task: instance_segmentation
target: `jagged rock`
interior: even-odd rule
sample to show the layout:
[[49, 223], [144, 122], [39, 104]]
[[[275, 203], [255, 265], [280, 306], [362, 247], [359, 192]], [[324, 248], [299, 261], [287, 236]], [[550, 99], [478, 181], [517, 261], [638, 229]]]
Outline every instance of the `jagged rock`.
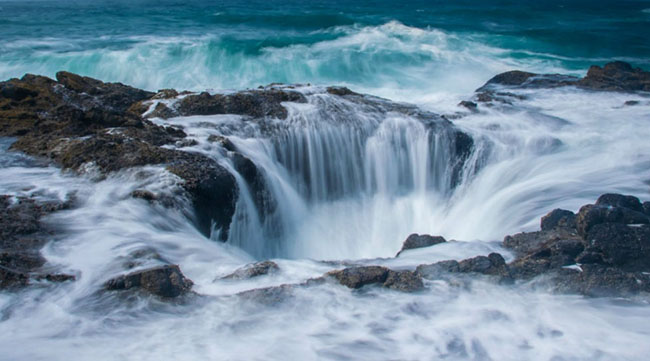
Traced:
[[590, 264], [580, 266], [580, 270], [568, 269], [563, 269], [557, 270], [556, 274], [552, 275], [552, 287], [557, 291], [565, 293], [576, 293], [592, 297], [629, 296], [633, 296], [643, 292], [647, 293], [650, 292], [650, 276], [646, 273], [633, 273], [624, 271], [614, 267], [606, 267]]
[[279, 266], [275, 262], [269, 261], [264, 261], [247, 265], [222, 278], [225, 279], [234, 279], [239, 280], [244, 279], [248, 279], [256, 277], [263, 275], [271, 274], [279, 271]]
[[147, 114], [147, 118], [157, 118], [168, 119], [173, 117], [178, 116], [178, 113], [172, 109], [169, 108], [166, 104], [162, 103], [157, 103], [155, 107], [151, 112]]
[[588, 254], [590, 258], [581, 257], [581, 263], [602, 263], [619, 268], [626, 271], [633, 271], [637, 272], [650, 271], [650, 226], [646, 225], [642, 226], [629, 226], [625, 224], [617, 223], [602, 223], [594, 226], [590, 229], [585, 238], [587, 245], [584, 252]]
[[425, 234], [421, 235], [414, 233], [407, 237], [407, 238], [403, 243], [401, 250], [396, 254], [397, 258], [402, 252], [406, 250], [427, 247], [446, 242], [444, 238], [440, 236], [433, 236]]
[[33, 199], [20, 197], [13, 199], [4, 194], [0, 198], [0, 289], [14, 287], [25, 286], [30, 283], [30, 279], [55, 281], [67, 275], [49, 274], [41, 274], [41, 268], [46, 262], [39, 251], [45, 243], [48, 230], [40, 221], [42, 217], [49, 213], [69, 207], [69, 204], [61, 202], [38, 202]]
[[566, 210], [559, 209], [555, 209], [546, 215], [541, 219], [541, 231], [549, 231], [557, 227], [575, 228], [576, 226], [575, 220], [576, 216], [573, 212]]
[[570, 239], [551, 239], [538, 247], [530, 253], [522, 257], [515, 260], [508, 265], [511, 276], [516, 279], [522, 279], [527, 280], [536, 277], [554, 269], [558, 269], [562, 267], [572, 265], [576, 263], [575, 258], [585, 249], [582, 240]]
[[581, 241], [582, 239], [575, 229], [576, 228], [562, 227], [556, 227], [547, 231], [528, 232], [524, 232], [513, 235], [506, 236], [502, 243], [503, 247], [511, 250], [519, 257], [535, 252], [545, 244], [550, 244], [550, 242], [561, 240], [576, 240]]
[[509, 273], [504, 259], [499, 253], [491, 253], [487, 256], [478, 256], [468, 259], [463, 260], [459, 262], [459, 273], [478, 273], [486, 275], [505, 277], [509, 277]]
[[586, 76], [579, 81], [579, 86], [582, 87], [595, 90], [620, 91], [650, 91], [650, 73], [639, 68], [633, 68], [630, 64], [620, 61], [616, 61], [607, 64], [603, 67], [595, 66], [590, 67]]
[[519, 71], [511, 71], [496, 75], [477, 91], [480, 101], [486, 102], [494, 100], [494, 90], [499, 86], [504, 86], [524, 89], [529, 88], [549, 88], [565, 86], [576, 86], [585, 89], [601, 91], [650, 91], [650, 73], [639, 68], [634, 68], [628, 63], [617, 61], [606, 64], [604, 67], [594, 66], [590, 67], [586, 76], [581, 78], [557, 74], [537, 74]]
[[454, 260], [446, 260], [431, 264], [426, 264], [418, 265], [416, 269], [416, 273], [426, 279], [432, 279], [432, 280], [444, 278], [448, 273], [456, 273], [460, 272], [459, 262]]
[[361, 266], [359, 267], [352, 267], [327, 273], [328, 276], [332, 276], [341, 284], [353, 289], [357, 289], [370, 284], [384, 283], [388, 275], [389, 269], [381, 266]]
[[388, 274], [383, 286], [384, 287], [396, 290], [403, 292], [415, 292], [424, 289], [424, 285], [421, 277], [418, 273], [410, 271], [394, 271], [390, 270]]
[[333, 86], [331, 87], [326, 88], [327, 93], [328, 93], [339, 96], [354, 95], [361, 95], [357, 93], [352, 91], [346, 87]]
[[461, 101], [458, 105], [458, 106], [463, 107], [471, 111], [472, 112], [478, 112], [478, 107], [477, 103], [470, 101]]
[[280, 104], [283, 102], [295, 102], [306, 103], [306, 98], [301, 93], [282, 89], [270, 88], [271, 89], [252, 90], [230, 94], [220, 94], [212, 95], [206, 92], [198, 94], [186, 96], [178, 102], [176, 109], [181, 116], [195, 115], [232, 114], [245, 115], [257, 118], [266, 117], [275, 117], [284, 120], [287, 116], [287, 110]]
[[175, 98], [180, 94], [174, 89], [161, 89], [151, 98], [154, 99], [171, 99]]
[[612, 205], [586, 205], [581, 208], [576, 217], [576, 225], [579, 235], [586, 236], [590, 229], [597, 224], [606, 223], [639, 224], [646, 224], [650, 223], [650, 218], [645, 214], [628, 208], [611, 206]]
[[394, 271], [382, 266], [357, 266], [329, 272], [325, 276], [333, 277], [341, 284], [353, 289], [358, 289], [367, 285], [377, 284], [383, 287], [405, 292], [412, 292], [420, 290], [424, 287], [421, 275], [415, 272], [409, 271]]
[[637, 197], [627, 195], [615, 194], [608, 193], [600, 196], [597, 200], [595, 204], [597, 206], [603, 206], [620, 207], [630, 209], [638, 212], [643, 213], [644, 211], [642, 204]]
[[105, 289], [110, 290], [120, 290], [139, 289], [157, 296], [168, 298], [172, 298], [180, 296], [190, 291], [193, 284], [193, 282], [184, 276], [177, 265], [166, 265], [135, 272], [117, 277], [106, 282]]

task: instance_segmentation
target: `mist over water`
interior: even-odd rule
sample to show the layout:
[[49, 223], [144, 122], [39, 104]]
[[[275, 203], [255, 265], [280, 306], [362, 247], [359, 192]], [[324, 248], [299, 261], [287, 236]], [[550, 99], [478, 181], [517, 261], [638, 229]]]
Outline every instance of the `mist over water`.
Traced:
[[[126, 170], [99, 180], [92, 171], [78, 176], [8, 150], [12, 139], [0, 139], [0, 194], [64, 200], [74, 197], [79, 207], [52, 214], [44, 220], [60, 233], [42, 252], [50, 268], [77, 275], [77, 281], [61, 284], [43, 283], [15, 293], [0, 292], [0, 359], [15, 360], [197, 360], [348, 360], [642, 360], [650, 351], [650, 307], [642, 301], [555, 295], [544, 289], [498, 285], [478, 279], [462, 285], [427, 280], [425, 292], [414, 295], [372, 288], [354, 292], [332, 283], [295, 291], [283, 302], [269, 305], [240, 298], [237, 292], [304, 281], [340, 267], [321, 260], [349, 260], [401, 269], [448, 259], [462, 259], [495, 251], [511, 256], [498, 245], [505, 235], [538, 229], [540, 217], [557, 207], [574, 211], [606, 192], [619, 192], [650, 200], [650, 98], [645, 94], [597, 93], [568, 88], [516, 92], [526, 98], [471, 114], [456, 105], [493, 75], [510, 69], [583, 75], [591, 64], [619, 58], [648, 69], [650, 45], [640, 29], [648, 27], [647, 1], [630, 1], [611, 6], [588, 6], [587, 2], [524, 4], [505, 2], [419, 2], [397, 8], [393, 2], [313, 2], [309, 9], [297, 2], [147, 2], [0, 1], [0, 78], [18, 77], [27, 72], [52, 76], [60, 69], [149, 89], [236, 90], [276, 82], [307, 84], [296, 89], [307, 96], [307, 104], [285, 103], [289, 117], [265, 125], [230, 115], [153, 119], [157, 124], [180, 125], [197, 144], [183, 149], [212, 156], [236, 176], [241, 194], [226, 244], [201, 234], [192, 224], [192, 206], [180, 195], [179, 179], [157, 166]], [[174, 262], [194, 283], [197, 294], [175, 304], [152, 298], [98, 293], [104, 281], [120, 274], [133, 251], [147, 252], [139, 268]], [[261, 170], [273, 199], [268, 209], [260, 209], [253, 192], [224, 149], [207, 139], [213, 134], [226, 137]], [[335, 84], [420, 108], [419, 114], [383, 109], [329, 95], [321, 87]], [[453, 123], [474, 139], [474, 148], [463, 168], [455, 169], [454, 139], [437, 114], [464, 113]], [[219, 279], [249, 262], [271, 258], [280, 265], [280, 273], [237, 282]], [[392, 259], [410, 232], [441, 235], [456, 242], [406, 252]], [[172, 197], [176, 206], [166, 207], [130, 197], [137, 188]], [[624, 106], [631, 99], [640, 104]]]

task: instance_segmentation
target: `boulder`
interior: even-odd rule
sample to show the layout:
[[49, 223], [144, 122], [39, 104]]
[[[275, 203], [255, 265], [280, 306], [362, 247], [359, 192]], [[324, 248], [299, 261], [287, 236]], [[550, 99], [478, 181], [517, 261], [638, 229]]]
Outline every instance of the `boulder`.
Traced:
[[638, 198], [633, 196], [609, 193], [600, 196], [597, 200], [595, 204], [596, 206], [609, 207], [620, 207], [629, 209], [637, 212], [644, 213], [643, 205]]
[[581, 208], [576, 217], [576, 227], [579, 234], [585, 237], [591, 228], [597, 224], [606, 223], [639, 224], [646, 224], [650, 223], [650, 218], [643, 213], [628, 208], [601, 204], [602, 205], [586, 205]]
[[411, 249], [422, 248], [427, 247], [446, 242], [444, 238], [440, 236], [433, 236], [425, 234], [421, 235], [414, 233], [409, 235], [403, 243], [401, 250], [396, 254], [397, 258], [403, 251]]
[[275, 273], [279, 271], [279, 266], [275, 262], [269, 261], [264, 261], [247, 265], [224, 277], [221, 279], [236, 279], [234, 280], [248, 279], [264, 275]]
[[415, 292], [424, 289], [424, 286], [421, 275], [417, 273], [412, 271], [394, 271], [390, 270], [386, 279], [383, 284], [383, 287], [396, 290], [403, 292]]
[[184, 276], [177, 265], [165, 265], [134, 272], [111, 279], [105, 283], [105, 290], [123, 290], [136, 289], [144, 291], [151, 294], [165, 298], [174, 298], [185, 294], [191, 290], [193, 282]]
[[584, 251], [586, 253], [580, 257], [581, 263], [601, 263], [618, 268], [625, 271], [633, 271], [637, 272], [650, 271], [650, 225], [636, 226], [631, 226], [619, 223], [602, 223], [594, 226], [590, 229], [585, 238], [587, 246]]
[[557, 227], [575, 228], [576, 225], [575, 220], [576, 216], [573, 212], [566, 210], [559, 209], [555, 209], [544, 216], [541, 220], [541, 231], [549, 231]]
[[329, 272], [325, 275], [333, 277], [341, 284], [350, 288], [357, 289], [370, 284], [383, 284], [386, 280], [388, 276], [389, 270], [388, 268], [380, 266], [360, 266], [358, 267], [352, 267]]
[[650, 91], [650, 73], [639, 68], [633, 68], [630, 64], [620, 61], [616, 61], [607, 64], [603, 67], [595, 66], [591, 66], [588, 71], [586, 76], [578, 82], [579, 87], [595, 90], [614, 91]]
[[525, 255], [537, 252], [545, 244], [550, 244], [555, 241], [562, 240], [573, 240], [582, 241], [582, 239], [574, 228], [562, 227], [556, 227], [549, 230], [538, 231], [534, 232], [524, 232], [513, 235], [509, 235], [505, 237], [502, 243], [502, 246], [513, 251], [517, 257], [521, 257]]

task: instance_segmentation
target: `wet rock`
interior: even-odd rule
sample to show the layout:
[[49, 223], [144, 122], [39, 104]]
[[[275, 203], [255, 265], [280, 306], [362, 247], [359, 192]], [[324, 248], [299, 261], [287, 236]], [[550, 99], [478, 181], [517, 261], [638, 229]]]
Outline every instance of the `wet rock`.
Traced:
[[361, 94], [352, 91], [346, 87], [333, 86], [331, 87], [326, 88], [326, 92], [330, 94], [341, 96], [352, 95], [359, 95]]
[[161, 89], [151, 98], [154, 99], [171, 99], [175, 98], [180, 94], [174, 89]]
[[264, 275], [275, 273], [279, 271], [279, 266], [275, 262], [269, 261], [264, 261], [247, 265], [222, 278], [225, 279], [236, 279], [234, 280], [248, 279]]
[[306, 98], [301, 93], [282, 89], [270, 88], [271, 89], [252, 90], [230, 94], [222, 94], [212, 95], [206, 92], [198, 94], [186, 96], [177, 103], [177, 110], [179, 114], [184, 116], [195, 115], [232, 114], [247, 115], [255, 118], [272, 117], [283, 119], [287, 117], [287, 110], [280, 104], [283, 102], [295, 102], [306, 103]]
[[153, 202], [157, 200], [158, 198], [154, 193], [146, 190], [133, 190], [135, 191], [131, 192], [131, 197], [139, 199], [142, 199], [149, 202]]
[[488, 102], [494, 100], [494, 90], [501, 86], [524, 89], [537, 88], [549, 88], [567, 86], [576, 86], [584, 89], [600, 91], [650, 91], [650, 73], [638, 68], [634, 68], [628, 63], [618, 61], [607, 64], [603, 67], [595, 66], [590, 67], [585, 78], [580, 78], [557, 74], [537, 74], [519, 71], [511, 71], [499, 74], [491, 79], [483, 86], [476, 91], [479, 95], [479, 101]]
[[461, 101], [458, 105], [458, 106], [463, 107], [471, 111], [472, 112], [478, 112], [478, 107], [477, 103], [470, 101]]
[[587, 245], [585, 249], [585, 253], [589, 254], [589, 258], [581, 257], [582, 263], [602, 263], [613, 266], [625, 271], [633, 271], [637, 272], [650, 271], [650, 226], [646, 225], [642, 226], [629, 226], [625, 224], [617, 223], [602, 223], [594, 226], [590, 229], [585, 238]]
[[162, 103], [157, 103], [153, 110], [145, 116], [148, 118], [158, 118], [167, 119], [178, 116], [179, 114], [174, 110], [168, 107], [166, 104]]
[[419, 273], [410, 271], [393, 271], [389, 271], [386, 279], [384, 283], [383, 282], [383, 287], [396, 290], [403, 292], [415, 292], [424, 289], [424, 285], [421, 277]]
[[640, 104], [640, 102], [635, 100], [624, 101], [624, 106], [635, 106]]
[[571, 265], [576, 263], [575, 258], [585, 249], [582, 240], [572, 239], [551, 239], [538, 247], [528, 254], [511, 262], [508, 266], [512, 277], [516, 279], [522, 279], [526, 280], [531, 279], [552, 270]]
[[644, 211], [642, 204], [637, 197], [627, 195], [615, 194], [608, 193], [600, 196], [597, 200], [595, 204], [596, 206], [615, 207], [620, 207], [630, 209], [638, 212], [643, 213]]
[[460, 272], [459, 262], [454, 260], [446, 260], [431, 264], [424, 264], [417, 266], [416, 271], [419, 275], [426, 279], [436, 280], [437, 279], [445, 278], [446, 275], [450, 273], [456, 273]]
[[265, 305], [277, 305], [285, 301], [292, 296], [294, 291], [295, 291], [296, 285], [284, 284], [282, 285], [255, 289], [242, 292], [237, 294], [242, 300], [253, 301]]
[[440, 236], [433, 236], [425, 234], [421, 235], [414, 233], [409, 235], [403, 243], [401, 250], [396, 254], [397, 258], [403, 251], [413, 249], [427, 247], [446, 242], [444, 238]]
[[486, 86], [495, 84], [511, 86], [518, 86], [522, 85], [531, 78], [539, 75], [537, 74], [515, 70], [502, 73], [495, 76], [488, 81], [484, 87]]
[[624, 271], [614, 267], [603, 267], [598, 265], [586, 264], [581, 266], [579, 270], [569, 269], [562, 269], [552, 276], [553, 287], [556, 291], [564, 293], [576, 293], [591, 297], [632, 296], [636, 295], [642, 292], [650, 292], [650, 276], [646, 273], [633, 273]]
[[62, 202], [39, 202], [33, 199], [24, 197], [14, 198], [3, 194], [0, 198], [0, 289], [24, 286], [28, 285], [31, 279], [54, 281], [66, 275], [48, 274], [42, 274], [41, 268], [46, 262], [39, 251], [45, 243], [50, 230], [41, 223], [41, 218], [50, 213], [67, 208], [70, 205]]
[[644, 213], [649, 216], [650, 216], [650, 201], [647, 201], [643, 203], [643, 205]]
[[592, 227], [598, 224], [605, 223], [640, 224], [646, 224], [650, 223], [650, 218], [645, 214], [628, 208], [611, 206], [609, 205], [586, 205], [581, 208], [576, 217], [576, 227], [579, 234], [585, 237]]
[[590, 67], [586, 76], [579, 81], [579, 86], [585, 88], [596, 90], [617, 91], [650, 91], [650, 73], [639, 68], [633, 68], [630, 64], [620, 61], [616, 61], [607, 64], [603, 67], [595, 66]]
[[40, 281], [44, 280], [49, 282], [58, 283], [66, 282], [70, 281], [74, 281], [76, 280], [76, 276], [75, 275], [65, 274], [47, 274], [43, 275], [36, 275], [35, 279]]
[[556, 227], [550, 230], [533, 232], [524, 232], [513, 235], [506, 236], [502, 242], [502, 246], [513, 251], [517, 257], [519, 257], [536, 252], [545, 244], [550, 244], [555, 241], [562, 240], [573, 240], [582, 241], [582, 239], [575, 229], [566, 227]]
[[509, 277], [509, 272], [504, 259], [499, 253], [491, 253], [487, 256], [478, 256], [468, 259], [463, 260], [459, 262], [459, 273], [478, 273], [486, 275], [505, 277]]
[[165, 298], [173, 298], [185, 294], [191, 290], [193, 282], [184, 276], [177, 265], [166, 265], [135, 272], [117, 277], [106, 282], [105, 289], [110, 290], [121, 290], [138, 289]]
[[546, 215], [541, 219], [541, 231], [549, 231], [557, 227], [575, 228], [577, 223], [575, 222], [576, 216], [573, 212], [566, 210], [559, 209], [555, 209]]
[[335, 271], [332, 271], [326, 274], [333, 277], [341, 284], [350, 288], [357, 289], [370, 284], [383, 284], [386, 280], [388, 276], [389, 270], [388, 268], [380, 266], [362, 266], [358, 267], [353, 267]]

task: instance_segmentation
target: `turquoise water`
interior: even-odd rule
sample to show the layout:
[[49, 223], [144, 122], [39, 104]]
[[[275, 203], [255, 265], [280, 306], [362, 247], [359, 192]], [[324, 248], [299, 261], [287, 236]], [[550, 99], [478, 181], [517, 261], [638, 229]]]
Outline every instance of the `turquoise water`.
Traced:
[[111, 81], [117, 81], [152, 90], [168, 87], [188, 89], [238, 89], [276, 82], [348, 85], [356, 89], [386, 96], [416, 96], [438, 92], [467, 93], [497, 72], [514, 68], [580, 74], [590, 65], [617, 59], [650, 68], [650, 1], [538, 1], [533, 3], [514, 1], [411, 1], [398, 3], [393, 1], [222, 1], [74, 0], [26, 1], [0, 1], [0, 78], [18, 77], [28, 72], [52, 76], [59, 70], [67, 70]]

